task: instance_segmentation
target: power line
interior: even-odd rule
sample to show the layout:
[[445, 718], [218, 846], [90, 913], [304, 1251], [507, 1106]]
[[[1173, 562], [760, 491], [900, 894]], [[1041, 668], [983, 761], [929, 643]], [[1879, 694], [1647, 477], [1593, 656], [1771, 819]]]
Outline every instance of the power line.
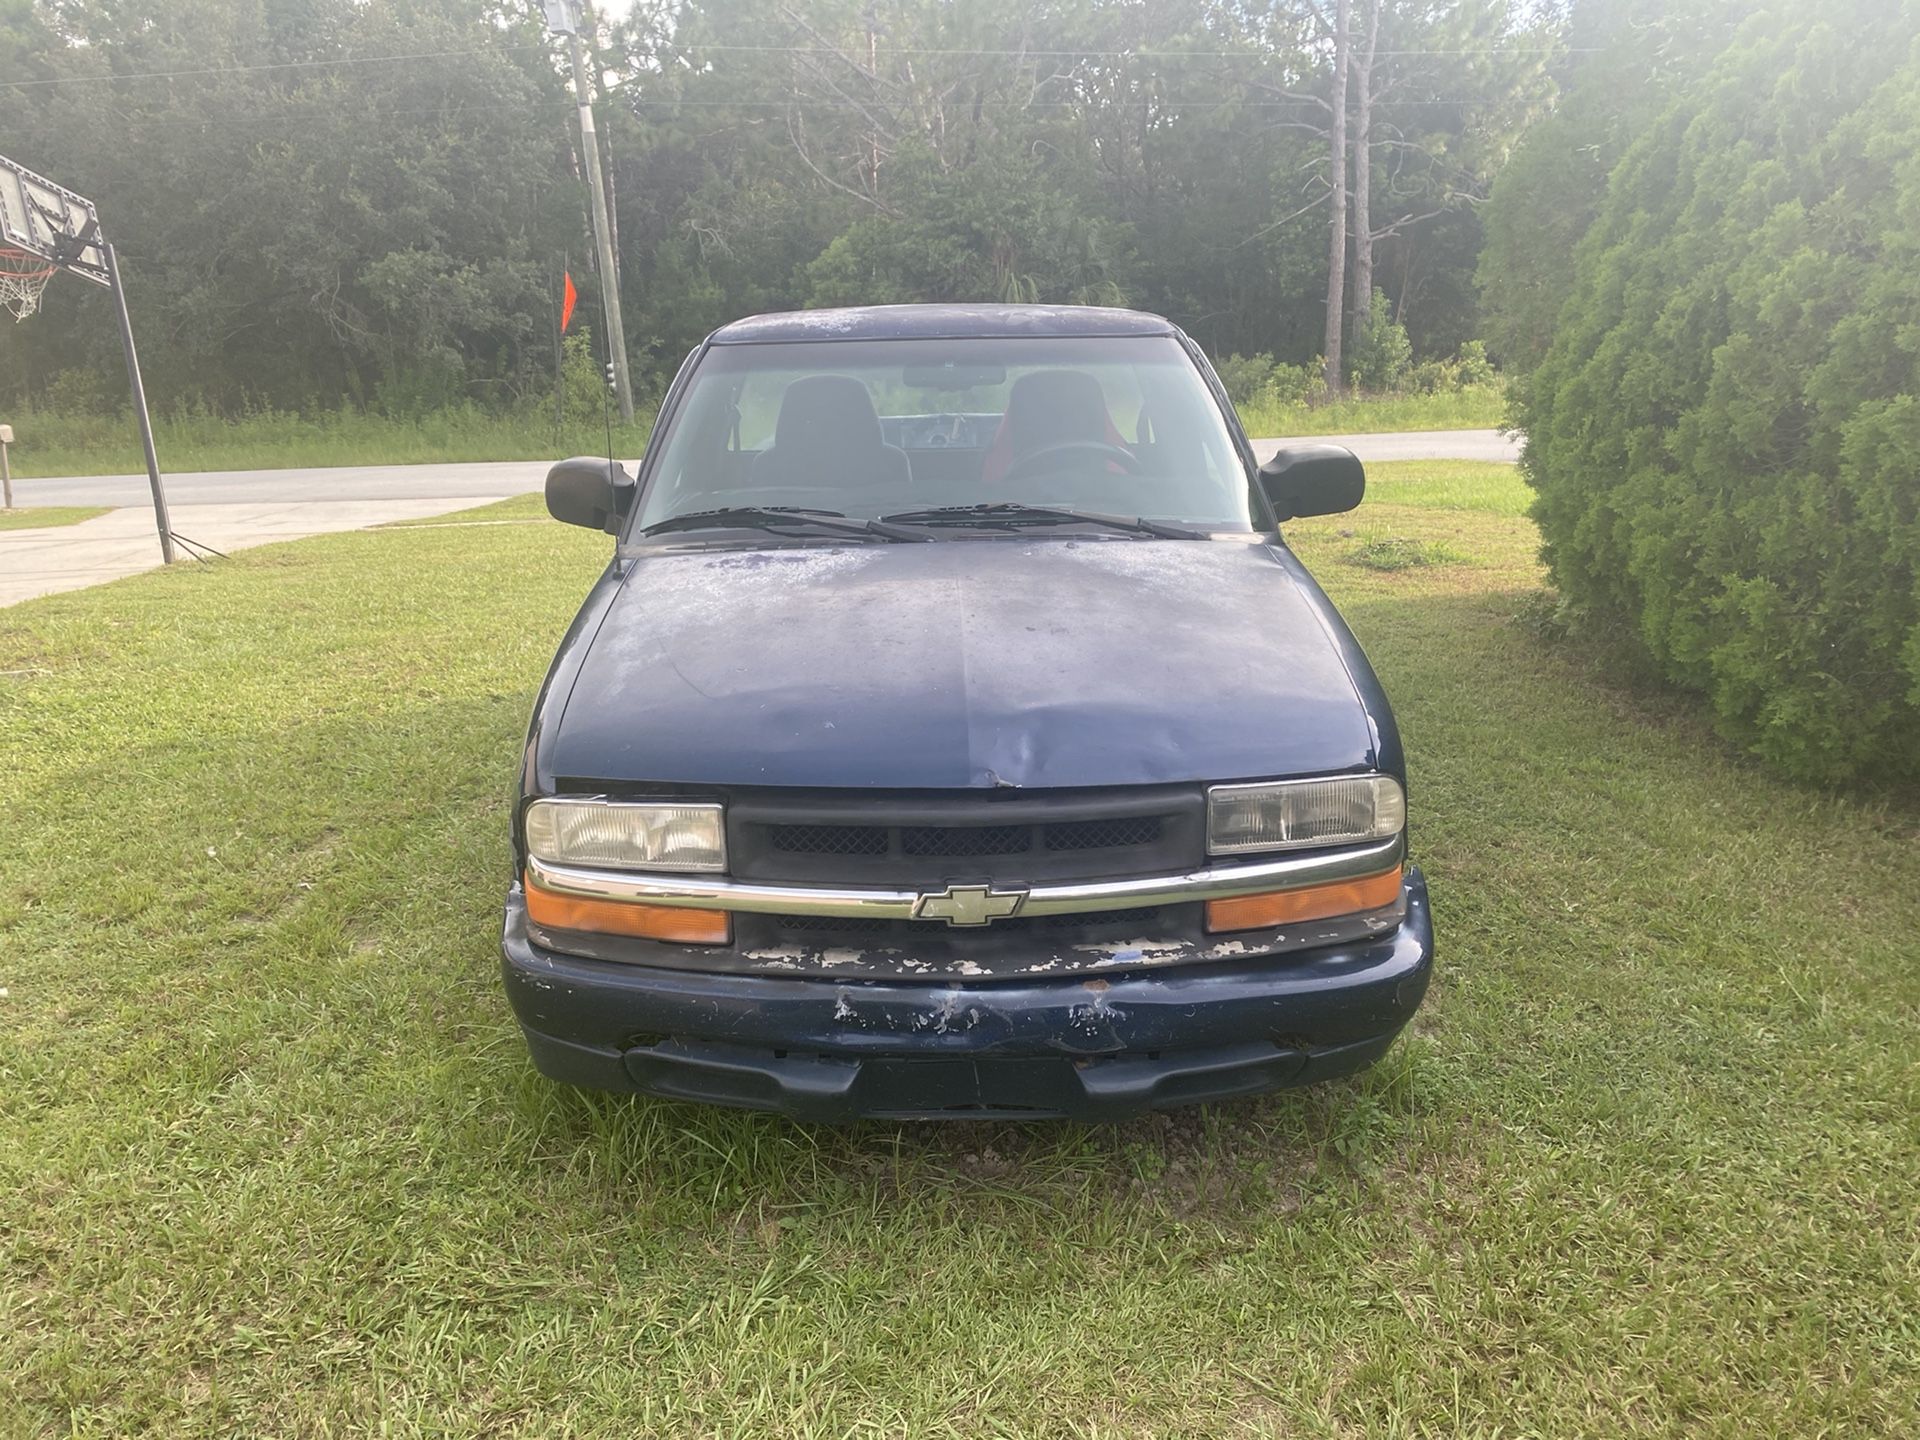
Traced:
[[[1090, 48], [1045, 49], [996, 49], [948, 48], [901, 45], [887, 48], [886, 55], [986, 58], [1018, 58], [1057, 59], [1068, 58], [1166, 60], [1205, 58], [1269, 60], [1284, 52], [1249, 49], [1208, 51], [1198, 50], [1106, 50]], [[1416, 48], [1375, 51], [1376, 57], [1460, 56], [1489, 54], [1543, 55], [1604, 53], [1604, 47], [1519, 46], [1455, 47]], [[836, 56], [847, 52], [821, 46], [746, 45], [737, 43], [669, 40], [660, 45], [661, 52], [709, 50], [750, 53], [779, 53]]]
[[197, 117], [196, 123], [202, 126], [247, 126], [273, 120], [313, 120], [335, 115], [350, 114], [356, 118], [371, 120], [436, 116], [465, 116], [503, 114], [544, 114], [575, 111], [577, 103], [570, 98], [562, 101], [536, 100], [513, 104], [458, 102], [423, 108], [376, 109], [347, 103], [265, 108], [245, 115], [217, 115]]
[[[576, 103], [571, 101], [532, 101], [510, 104], [459, 102], [423, 108], [372, 109], [345, 103], [264, 108], [248, 114], [199, 116], [194, 123], [202, 127], [248, 127], [276, 121], [297, 122], [344, 114], [371, 121], [436, 117], [573, 112]], [[667, 110], [684, 107], [715, 110], [831, 112], [851, 111], [867, 114], [870, 107], [834, 100], [745, 101], [685, 100], [614, 94], [608, 100], [635, 109]], [[1323, 110], [1316, 102], [1287, 100], [1261, 101], [1210, 96], [1203, 98], [1159, 98], [1159, 105], [1196, 114], [1231, 108], [1275, 114], [1321, 114]], [[1099, 109], [1099, 103], [1091, 100], [1029, 101], [1007, 99], [981, 101], [982, 108], [995, 111]], [[1428, 107], [1470, 107], [1486, 103], [1477, 99], [1436, 98], [1388, 102], [1383, 108]]]
[[[81, 85], [100, 85], [149, 80], [199, 78], [397, 63], [476, 56], [551, 52], [549, 45], [492, 46], [380, 56], [354, 56], [174, 70], [58, 77], [0, 83], [0, 91]], [[995, 59], [1059, 59], [1166, 61], [1186, 59], [1224, 59], [1271, 61], [1279, 52], [1251, 50], [1217, 51], [1173, 50], [1027, 49], [981, 49], [902, 46], [888, 49], [889, 56]], [[1382, 58], [1395, 57], [1590, 54], [1603, 53], [1603, 47], [1490, 47], [1382, 50], [1376, 53]], [[822, 46], [784, 46], [668, 41], [661, 48], [662, 53], [705, 51], [802, 55], [824, 58], [839, 56], [842, 52]]]
[[501, 55], [548, 51], [550, 47], [544, 44], [523, 46], [488, 46], [463, 49], [380, 56], [353, 56], [191, 69], [61, 77], [0, 83], [0, 89], [23, 89], [86, 84], [111, 84], [137, 80], [200, 78], [318, 68], [395, 63], [483, 55]]
[[[868, 110], [872, 107], [845, 101], [809, 100], [742, 101], [728, 100], [690, 100], [628, 96], [628, 103], [635, 106], [770, 109]], [[1154, 97], [1161, 105], [1197, 109], [1231, 106], [1246, 109], [1304, 109], [1318, 112], [1324, 108], [1315, 100], [1250, 101], [1210, 96], [1202, 98]], [[1006, 99], [978, 101], [984, 108], [1043, 109], [1099, 108], [1100, 102], [1089, 99], [1036, 101]], [[1417, 100], [1396, 100], [1379, 102], [1382, 109], [1396, 109], [1411, 106], [1468, 106], [1489, 103], [1479, 98], [1430, 98]], [[976, 103], [970, 100], [956, 108], [971, 110]]]

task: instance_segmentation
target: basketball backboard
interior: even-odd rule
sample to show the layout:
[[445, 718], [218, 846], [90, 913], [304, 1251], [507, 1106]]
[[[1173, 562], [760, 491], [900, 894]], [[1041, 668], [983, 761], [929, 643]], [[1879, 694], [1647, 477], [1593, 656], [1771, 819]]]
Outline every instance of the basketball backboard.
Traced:
[[91, 202], [0, 155], [0, 246], [19, 248], [101, 285], [111, 284], [105, 257], [101, 249], [97, 214]]

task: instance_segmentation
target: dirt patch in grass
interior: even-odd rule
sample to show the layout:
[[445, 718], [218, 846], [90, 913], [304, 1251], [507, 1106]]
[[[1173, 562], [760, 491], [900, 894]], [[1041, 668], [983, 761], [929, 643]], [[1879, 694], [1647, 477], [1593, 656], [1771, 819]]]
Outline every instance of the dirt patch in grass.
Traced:
[[1410, 569], [1471, 563], [1468, 556], [1440, 542], [1404, 536], [1391, 536], [1367, 540], [1345, 553], [1342, 558], [1345, 563], [1372, 570], [1390, 572]]

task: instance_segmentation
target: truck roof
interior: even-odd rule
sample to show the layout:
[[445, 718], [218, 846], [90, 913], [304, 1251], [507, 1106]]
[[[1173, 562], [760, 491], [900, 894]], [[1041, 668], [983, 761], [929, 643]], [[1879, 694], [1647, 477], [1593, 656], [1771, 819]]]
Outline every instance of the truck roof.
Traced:
[[931, 339], [1084, 336], [1142, 336], [1175, 334], [1175, 327], [1163, 317], [1125, 309], [1083, 306], [980, 304], [911, 304], [790, 311], [747, 317], [717, 329], [709, 339], [715, 344], [732, 344], [921, 338]]

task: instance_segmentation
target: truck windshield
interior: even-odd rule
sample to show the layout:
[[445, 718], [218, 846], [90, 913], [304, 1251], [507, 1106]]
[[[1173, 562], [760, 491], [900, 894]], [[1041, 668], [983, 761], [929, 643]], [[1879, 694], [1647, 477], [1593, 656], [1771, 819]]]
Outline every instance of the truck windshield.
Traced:
[[686, 515], [746, 507], [826, 510], [862, 520], [961, 507], [1053, 507], [1159, 520], [1200, 529], [1252, 530], [1248, 478], [1216, 402], [1188, 355], [1172, 336], [915, 339], [718, 345], [706, 352], [669, 421], [634, 524], [634, 534]]

